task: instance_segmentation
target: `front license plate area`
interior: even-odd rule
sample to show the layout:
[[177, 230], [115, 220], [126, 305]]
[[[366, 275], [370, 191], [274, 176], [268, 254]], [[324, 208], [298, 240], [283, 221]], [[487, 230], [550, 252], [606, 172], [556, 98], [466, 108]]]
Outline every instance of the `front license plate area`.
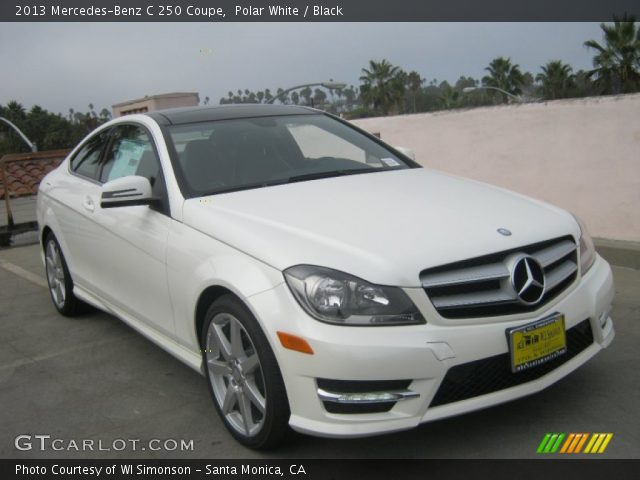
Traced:
[[566, 353], [566, 334], [564, 318], [563, 314], [556, 313], [549, 317], [517, 328], [507, 330], [512, 372], [516, 373], [536, 366], [556, 358]]

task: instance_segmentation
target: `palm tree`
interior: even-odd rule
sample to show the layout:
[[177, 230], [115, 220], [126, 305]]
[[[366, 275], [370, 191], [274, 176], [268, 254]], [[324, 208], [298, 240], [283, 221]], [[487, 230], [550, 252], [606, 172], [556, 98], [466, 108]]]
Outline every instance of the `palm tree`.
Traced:
[[596, 54], [593, 59], [594, 69], [588, 72], [589, 77], [595, 79], [594, 84], [603, 93], [627, 93], [640, 90], [640, 28], [635, 26], [635, 17], [624, 15], [621, 20], [615, 16], [613, 25], [600, 24], [601, 29], [604, 33], [604, 46], [594, 40], [585, 41], [584, 46], [596, 50]]
[[9, 119], [14, 121], [14, 123], [17, 121], [26, 120], [26, 116], [27, 117], [25, 108], [18, 102], [14, 100], [10, 100], [7, 104], [4, 110], [4, 113]]
[[311, 105], [312, 90], [308, 87], [306, 87], [299, 91], [301, 97], [304, 98], [306, 106], [307, 105]]
[[326, 103], [327, 97], [326, 93], [323, 90], [316, 88], [313, 93], [313, 102], [316, 108], [323, 108], [325, 103]]
[[459, 107], [461, 103], [461, 97], [460, 92], [455, 89], [447, 82], [443, 82], [440, 86], [441, 92], [439, 100], [440, 107], [444, 109], [451, 109]]
[[363, 68], [360, 80], [362, 83], [360, 90], [362, 98], [366, 104], [372, 105], [374, 109], [380, 110], [383, 115], [387, 115], [392, 109], [396, 109], [404, 94], [405, 88], [402, 71], [399, 67], [394, 66], [385, 59], [380, 62], [370, 60], [369, 65], [369, 69]]
[[412, 71], [406, 75], [406, 89], [410, 92], [411, 96], [411, 104], [413, 113], [417, 112], [417, 95], [419, 91], [420, 91], [425, 80], [421, 77], [419, 73], [415, 71]]
[[571, 66], [559, 60], [554, 61], [549, 61], [546, 65], [541, 66], [542, 72], [536, 76], [536, 81], [541, 84], [541, 91], [545, 99], [566, 98], [575, 87], [575, 76], [573, 75]]
[[[513, 95], [518, 95], [522, 93], [521, 87], [524, 82], [524, 76], [520, 70], [519, 65], [511, 63], [511, 58], [498, 57], [493, 60], [486, 69], [490, 74], [482, 78], [482, 85], [501, 89]], [[504, 102], [508, 100], [508, 96], [501, 93], [498, 93]]]

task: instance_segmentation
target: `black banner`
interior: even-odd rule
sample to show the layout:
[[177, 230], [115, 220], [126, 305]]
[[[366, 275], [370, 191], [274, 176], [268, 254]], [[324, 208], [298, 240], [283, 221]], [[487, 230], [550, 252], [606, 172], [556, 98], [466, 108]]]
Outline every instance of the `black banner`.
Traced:
[[204, 479], [216, 478], [253, 479], [337, 479], [353, 480], [360, 479], [373, 480], [418, 479], [422, 480], [435, 478], [511, 480], [515, 478], [519, 480], [588, 479], [614, 478], [620, 480], [637, 478], [640, 460], [546, 460], [324, 460], [153, 460], [144, 460], [0, 460], [0, 478], [33, 480], [55, 478], [68, 480], [81, 479], [129, 479], [146, 477], [154, 479], [165, 478]]
[[385, 22], [478, 21], [611, 21], [614, 15], [636, 14], [640, 13], [640, 2], [636, 0], [482, 0], [283, 0], [174, 0], [163, 2], [148, 0], [16, 0], [0, 3], [0, 21], [37, 22]]

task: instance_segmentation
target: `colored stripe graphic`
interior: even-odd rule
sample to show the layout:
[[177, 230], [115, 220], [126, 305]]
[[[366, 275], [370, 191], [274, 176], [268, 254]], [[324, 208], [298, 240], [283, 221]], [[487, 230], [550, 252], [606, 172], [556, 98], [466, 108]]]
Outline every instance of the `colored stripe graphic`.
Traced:
[[537, 449], [537, 453], [543, 453], [544, 449], [552, 434], [548, 433], [547, 433], [539, 445]]
[[606, 449], [613, 436], [613, 433], [572, 433], [568, 434], [562, 433], [546, 433], [538, 447], [536, 452], [540, 454], [552, 454], [556, 453], [565, 454], [577, 454], [581, 453], [596, 454], [602, 454]]
[[556, 453], [562, 442], [565, 436], [565, 433], [547, 433], [539, 445], [536, 453]]
[[575, 437], [575, 435], [574, 433], [570, 433], [566, 441], [561, 449], [560, 453], [562, 454], [566, 453], [569, 446], [573, 441]]
[[578, 433], [576, 433], [573, 441], [569, 447], [568, 451], [566, 452], [569, 454], [574, 453], [575, 450], [579, 442], [582, 438], [582, 434]]
[[585, 450], [585, 453], [598, 454], [604, 453], [613, 435], [612, 433], [594, 433]]

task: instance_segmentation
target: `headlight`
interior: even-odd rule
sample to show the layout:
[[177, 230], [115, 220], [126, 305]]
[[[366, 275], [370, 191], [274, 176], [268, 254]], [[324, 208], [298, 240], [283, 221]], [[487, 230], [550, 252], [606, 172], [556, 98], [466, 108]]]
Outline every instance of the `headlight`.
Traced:
[[574, 216], [579, 225], [581, 232], [579, 244], [579, 250], [581, 274], [583, 276], [594, 263], [596, 258], [596, 253], [593, 241], [587, 230], [585, 225], [578, 217]]
[[406, 294], [400, 288], [374, 285], [358, 278], [336, 270], [316, 266], [298, 265], [284, 271], [285, 280], [298, 302], [309, 315], [318, 320], [334, 324], [356, 326], [377, 326], [423, 324], [425, 320]]

